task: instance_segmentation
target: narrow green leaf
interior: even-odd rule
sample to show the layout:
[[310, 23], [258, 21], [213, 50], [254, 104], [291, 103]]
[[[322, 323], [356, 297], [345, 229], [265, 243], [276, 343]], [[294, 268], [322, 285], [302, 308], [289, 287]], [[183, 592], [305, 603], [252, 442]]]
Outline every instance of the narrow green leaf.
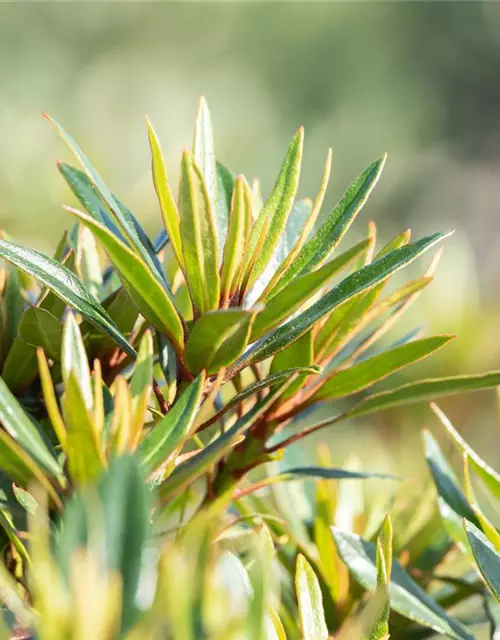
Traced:
[[125, 351], [130, 355], [135, 356], [135, 351], [108, 316], [100, 304], [88, 291], [77, 277], [68, 269], [54, 260], [40, 253], [0, 239], [0, 256], [41, 282], [71, 307], [84, 316], [88, 321], [108, 335]]
[[96, 188], [86, 173], [65, 163], [58, 163], [58, 169], [75, 196], [88, 213], [121, 240], [128, 244], [128, 241], [123, 234], [110, 211], [97, 191]]
[[214, 311], [204, 314], [195, 324], [191, 331], [186, 345], [185, 354], [186, 363], [193, 374], [197, 374], [204, 368], [209, 375], [217, 373], [220, 369], [229, 366], [241, 355], [248, 342], [254, 312], [233, 308], [231, 309]]
[[[405, 617], [446, 636], [458, 640], [473, 640], [474, 636], [468, 632], [462, 624], [452, 618], [438, 605], [424, 591], [406, 572], [395, 559], [392, 564], [391, 580], [389, 589], [391, 608]], [[332, 528], [335, 541], [340, 555], [358, 582], [367, 590], [375, 591], [377, 583], [376, 558], [376, 547], [374, 543], [364, 541], [357, 535], [345, 532]]]
[[76, 142], [53, 118], [45, 114], [47, 118], [73, 153], [92, 182], [106, 205], [113, 214], [121, 230], [128, 240], [135, 251], [149, 267], [154, 275], [162, 285], [166, 284], [151, 244], [144, 231], [138, 222], [128, 209], [113, 195]]
[[328, 399], [339, 398], [356, 393], [395, 373], [405, 367], [421, 360], [430, 355], [450, 342], [456, 336], [450, 335], [431, 337], [413, 341], [386, 351], [328, 376], [325, 382], [313, 397], [313, 401]]
[[68, 466], [72, 479], [77, 485], [82, 486], [94, 481], [101, 473], [105, 467], [104, 454], [97, 436], [95, 425], [91, 414], [87, 406], [80, 386], [73, 370], [71, 370], [65, 384], [65, 392], [62, 403], [63, 413], [67, 430], [65, 450], [67, 454]]
[[392, 539], [393, 535], [391, 522], [388, 513], [384, 520], [379, 534], [377, 539], [376, 552], [377, 591], [380, 595], [379, 596], [385, 603], [377, 621], [370, 636], [370, 640], [386, 640], [389, 636], [389, 625], [390, 605], [389, 588], [392, 565]]
[[312, 239], [305, 244], [280, 279], [272, 295], [274, 295], [297, 276], [310, 272], [325, 261], [338, 244], [349, 228], [369, 196], [380, 176], [387, 156], [384, 155], [367, 168], [348, 188], [337, 205], [327, 216]]
[[[452, 514], [449, 514], [448, 510], [439, 508], [445, 525], [450, 524], [450, 534], [454, 531], [457, 523], [466, 518], [479, 526], [479, 522], [461, 489], [458, 481], [453, 470], [446, 460], [440, 448], [435, 440], [428, 431], [423, 431], [426, 459], [435, 483], [438, 494], [441, 500], [445, 502]], [[455, 515], [454, 521], [448, 522], [453, 516]], [[463, 543], [463, 535], [461, 540]]]
[[62, 349], [62, 374], [65, 384], [72, 373], [81, 392], [82, 398], [88, 411], [92, 411], [93, 407], [93, 394], [89, 363], [79, 328], [74, 316], [70, 313], [67, 317], [65, 322]]
[[99, 297], [103, 282], [103, 277], [96, 242], [94, 237], [86, 227], [79, 226], [78, 233], [78, 242], [79, 268], [82, 280], [92, 295], [98, 299]]
[[[332, 153], [332, 149], [329, 147], [322, 178], [318, 193], [314, 202], [309, 204], [309, 200], [301, 200], [294, 205], [285, 229], [286, 239], [281, 257], [281, 261], [263, 292], [258, 300], [265, 303], [271, 296], [276, 284], [294, 261], [313, 229], [321, 209], [328, 185], [331, 171]], [[294, 232], [293, 238], [287, 233], [290, 225], [291, 223]], [[293, 218], [297, 219], [299, 225], [295, 225]], [[300, 208], [296, 212], [296, 207]], [[282, 244], [280, 241], [280, 248]]]
[[391, 390], [371, 395], [365, 398], [344, 415], [343, 419], [369, 414], [396, 406], [431, 400], [443, 396], [496, 387], [500, 384], [500, 372], [491, 372], [486, 374], [455, 376], [423, 380], [406, 384]]
[[216, 161], [217, 181], [217, 197], [215, 213], [216, 225], [219, 242], [219, 248], [224, 247], [227, 241], [227, 232], [230, 216], [231, 203], [236, 179], [231, 170], [221, 163]]
[[139, 440], [146, 416], [147, 412], [147, 408], [151, 397], [153, 377], [153, 363], [154, 351], [153, 340], [151, 332], [147, 330], [141, 340], [139, 351], [130, 382], [130, 389], [132, 400], [132, 426], [135, 433], [135, 444]]
[[166, 415], [157, 423], [140, 444], [138, 454], [141, 461], [141, 465], [145, 467], [149, 473], [168, 461], [174, 452], [182, 446], [189, 434], [198, 410], [205, 379], [203, 373], [193, 382], [188, 387]]
[[254, 225], [249, 239], [248, 256], [252, 254], [258, 243], [262, 229], [267, 222], [269, 229], [249, 278], [248, 288], [250, 288], [261, 274], [272, 257], [285, 226], [298, 188], [302, 155], [304, 131], [301, 126], [294, 137], [288, 149], [276, 183]]
[[302, 275], [293, 280], [268, 302], [264, 310], [257, 315], [252, 331], [252, 343], [270, 330], [277, 326], [305, 303], [331, 279], [347, 266], [367, 249], [369, 245], [369, 240], [364, 240], [334, 259], [313, 272]]
[[464, 519], [464, 527], [478, 568], [486, 584], [496, 599], [500, 602], [500, 555], [495, 549], [491, 542], [487, 538], [474, 524]]
[[251, 198], [249, 188], [243, 177], [237, 177], [231, 207], [227, 237], [224, 250], [221, 273], [221, 300], [222, 306], [227, 306], [236, 292], [241, 278], [241, 265], [244, 258], [247, 239], [251, 217]]
[[29, 307], [24, 313], [21, 319], [18, 330], [20, 336], [25, 342], [33, 347], [42, 347], [49, 357], [56, 361], [60, 361], [61, 357], [61, 346], [63, 330], [63, 326], [59, 320], [49, 312], [41, 308], [35, 307]]
[[191, 155], [186, 151], [183, 155], [181, 167], [181, 176], [179, 202], [180, 214], [180, 231], [185, 267], [186, 280], [194, 306], [201, 313], [216, 309], [219, 303], [220, 289], [220, 280], [218, 268], [218, 251], [212, 206], [202, 173]]
[[5, 430], [26, 452], [30, 454], [37, 463], [47, 472], [54, 477], [58, 477], [61, 473], [61, 469], [56, 460], [50, 452], [37, 429], [24, 411], [22, 407], [10, 391], [2, 378], [0, 378], [0, 422]]
[[171, 241], [174, 254], [182, 270], [184, 266], [179, 226], [179, 212], [168, 181], [166, 166], [160, 144], [157, 136], [150, 121], [146, 118], [150, 148], [152, 157], [152, 169], [153, 181], [159, 202], [165, 228]]
[[321, 589], [317, 578], [312, 568], [303, 555], [299, 554], [297, 560], [295, 577], [295, 581], [299, 610], [299, 618], [301, 633], [301, 637], [305, 640], [327, 640], [328, 636], [328, 630], [326, 626]]
[[235, 369], [239, 370], [251, 363], [260, 361], [272, 355], [303, 335], [317, 322], [333, 310], [363, 291], [367, 291], [389, 278], [392, 274], [410, 263], [416, 259], [436, 243], [442, 240], [448, 234], [434, 234], [412, 244], [397, 249], [369, 265], [348, 276], [324, 296], [305, 311], [279, 328], [249, 349], [235, 365]]
[[401, 480], [396, 476], [389, 474], [370, 472], [353, 471], [346, 469], [340, 468], [318, 467], [313, 466], [309, 467], [299, 467], [286, 470], [275, 477], [283, 481], [295, 480], [320, 479], [343, 480], [356, 479], [378, 479]]
[[500, 474], [490, 466], [471, 448], [453, 426], [445, 414], [441, 411], [437, 405], [431, 403], [431, 408], [447, 431], [451, 436], [454, 443], [460, 452], [467, 454], [469, 462], [483, 482], [497, 499], [500, 499]]
[[195, 123], [194, 139], [193, 144], [193, 156], [196, 163], [203, 173], [205, 185], [212, 204], [212, 210], [216, 212], [217, 188], [217, 176], [213, 130], [211, 118], [207, 103], [204, 97], [202, 96], [199, 103], [199, 107]]
[[183, 343], [183, 325], [172, 300], [168, 292], [161, 285], [141, 259], [124, 244], [104, 227], [85, 214], [70, 208], [66, 208], [87, 226], [101, 243], [115, 265], [124, 284], [142, 314], [156, 327], [164, 331], [171, 339], [175, 345], [182, 349]]

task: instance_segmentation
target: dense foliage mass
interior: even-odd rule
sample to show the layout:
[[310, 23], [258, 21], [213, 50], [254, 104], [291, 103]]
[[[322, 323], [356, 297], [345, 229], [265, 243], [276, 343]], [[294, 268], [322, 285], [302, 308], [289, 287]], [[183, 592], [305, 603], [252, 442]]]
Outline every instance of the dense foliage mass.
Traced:
[[[153, 179], [165, 230], [151, 241], [132, 212], [111, 192], [75, 141], [56, 122], [51, 121], [82, 167], [60, 164], [58, 169], [83, 209], [65, 207], [77, 220], [51, 258], [2, 238], [0, 250], [6, 266], [1, 272], [0, 462], [2, 486], [0, 517], [4, 563], [0, 565], [0, 594], [5, 604], [2, 634], [51, 639], [168, 638], [307, 638], [421, 638], [433, 632], [455, 638], [472, 638], [465, 621], [449, 612], [450, 607], [479, 594], [494, 621], [497, 606], [476, 577], [435, 577], [454, 552], [473, 556], [495, 597], [500, 592], [496, 576], [500, 535], [476, 504], [466, 463], [465, 496], [430, 435], [426, 437], [427, 455], [437, 484], [445, 531], [427, 502], [420, 514], [411, 503], [386, 515], [387, 504], [361, 506], [355, 493], [341, 491], [345, 481], [355, 488], [370, 476], [397, 483], [395, 477], [332, 466], [326, 447], [311, 466], [272, 470], [288, 445], [331, 425], [402, 404], [500, 385], [500, 373], [420, 380], [373, 393], [371, 386], [444, 347], [453, 335], [422, 337], [414, 331], [388, 346], [383, 338], [432, 280], [439, 252], [419, 278], [387, 289], [393, 275], [439, 244], [447, 234], [438, 233], [412, 242], [407, 230], [377, 249], [375, 225], [370, 222], [366, 238], [341, 252], [337, 248], [379, 179], [386, 157], [379, 158], [355, 179], [331, 211], [321, 212], [330, 174], [330, 152], [315, 201], [297, 199], [304, 130], [293, 137], [271, 194], [262, 202], [258, 184], [251, 185], [216, 160], [210, 115], [203, 99], [196, 119], [193, 152], [183, 152], [177, 197], [171, 190], [159, 140], [148, 120]], [[292, 481], [316, 480], [314, 497], [302, 494], [310, 506], [310, 522], [300, 517], [287, 490]], [[448, 427], [472, 468], [498, 498], [500, 480]], [[323, 401], [340, 409], [325, 420], [297, 430], [296, 419]], [[429, 594], [437, 578], [447, 589]], [[110, 261], [103, 269], [99, 246]]]

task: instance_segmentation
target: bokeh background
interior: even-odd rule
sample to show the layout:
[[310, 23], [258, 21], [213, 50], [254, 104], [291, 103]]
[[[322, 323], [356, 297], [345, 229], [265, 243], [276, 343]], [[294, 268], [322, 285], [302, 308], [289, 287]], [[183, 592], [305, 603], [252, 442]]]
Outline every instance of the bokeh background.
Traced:
[[[376, 219], [382, 241], [408, 225], [418, 235], [454, 227], [436, 281], [412, 310], [406, 327], [427, 325], [430, 330], [459, 333], [456, 343], [416, 370], [432, 375], [500, 369], [500, 3], [468, 3], [441, 2], [343, 3], [0, 3], [0, 226], [21, 242], [51, 252], [69, 220], [60, 205], [71, 198], [55, 168], [55, 160], [68, 157], [66, 149], [40, 113], [47, 111], [75, 136], [109, 184], [153, 232], [160, 228], [160, 218], [151, 182], [144, 114], [150, 115], [162, 141], [172, 177], [177, 176], [179, 153], [191, 144], [193, 123], [199, 94], [206, 95], [213, 115], [218, 156], [236, 172], [260, 178], [265, 194], [271, 187], [286, 147], [298, 124], [306, 127], [306, 150], [300, 195], [315, 195], [328, 145], [333, 146], [334, 168], [326, 205], [333, 206], [345, 185], [385, 150], [390, 157], [382, 179], [351, 234], [363, 233], [370, 218]], [[381, 470], [394, 467], [420, 479], [423, 471], [419, 431], [424, 424], [437, 428], [427, 407], [419, 407], [390, 413], [326, 434], [339, 462], [354, 452], [369, 466]], [[492, 463], [500, 463], [495, 393], [480, 393], [442, 403], [459, 428]]]

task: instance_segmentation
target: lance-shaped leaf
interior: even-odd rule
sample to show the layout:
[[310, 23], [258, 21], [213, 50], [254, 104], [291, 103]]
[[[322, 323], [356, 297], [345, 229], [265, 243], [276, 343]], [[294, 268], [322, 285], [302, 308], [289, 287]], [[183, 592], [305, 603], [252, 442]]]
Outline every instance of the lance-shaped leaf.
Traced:
[[[313, 338], [311, 330], [300, 338], [276, 354], [272, 360], [270, 370], [271, 375], [283, 370], [298, 366], [308, 367], [313, 365], [314, 359]], [[307, 378], [307, 374], [300, 374], [279, 400], [282, 403], [299, 391]]]
[[343, 419], [369, 414], [396, 406], [431, 400], [439, 397], [483, 389], [493, 388], [500, 385], [500, 372], [490, 372], [485, 374], [455, 376], [431, 379], [409, 383], [388, 391], [382, 392], [368, 396], [343, 415]]
[[450, 335], [441, 335], [413, 341], [386, 351], [328, 376], [326, 381], [313, 397], [313, 401], [337, 398], [356, 393], [408, 366], [430, 355], [450, 342], [456, 336]]
[[326, 315], [361, 292], [369, 290], [384, 281], [397, 271], [412, 262], [432, 246], [448, 235], [438, 233], [422, 239], [414, 243], [395, 250], [371, 264], [348, 276], [324, 296], [305, 311], [277, 329], [248, 350], [240, 360], [236, 363], [234, 368], [238, 370], [251, 363], [260, 361], [272, 355], [299, 338]]
[[[203, 95], [200, 100], [195, 125], [193, 147], [193, 156], [196, 163], [203, 173], [205, 185], [212, 204], [212, 210], [216, 212], [217, 188], [217, 176], [213, 130], [211, 118], [207, 103]], [[225, 225], [227, 229], [227, 219]], [[219, 240], [223, 239], [219, 237]]]
[[131, 429], [133, 434], [132, 439], [133, 444], [136, 446], [139, 440], [146, 416], [148, 406], [152, 391], [153, 371], [153, 341], [151, 332], [147, 330], [142, 338], [130, 383], [130, 389], [132, 400], [132, 404]]
[[4, 430], [48, 473], [53, 476], [57, 477], [61, 474], [61, 469], [58, 463], [47, 447], [36, 427], [26, 414], [22, 407], [7, 386], [2, 378], [0, 378], [0, 422]]
[[437, 405], [431, 403], [431, 408], [451, 437], [455, 445], [461, 453], [467, 454], [469, 462], [477, 474], [495, 497], [500, 500], [500, 474], [497, 472], [482, 459], [466, 442], [453, 426], [450, 421]]
[[[389, 589], [391, 608], [407, 618], [456, 640], [473, 640], [474, 636], [459, 622], [448, 615], [406, 572], [397, 561], [393, 560], [392, 564], [391, 581]], [[357, 535], [341, 531], [333, 527], [333, 534], [340, 555], [358, 582], [367, 590], [375, 591], [377, 583], [376, 556], [376, 547], [374, 543], [364, 541]]]
[[220, 287], [220, 280], [218, 268], [218, 248], [213, 216], [212, 206], [202, 173], [191, 155], [186, 150], [182, 157], [179, 200], [180, 216], [180, 232], [184, 259], [186, 280], [194, 307], [201, 313], [216, 309], [219, 303]]
[[446, 460], [438, 444], [428, 431], [423, 432], [426, 459], [437, 490], [439, 511], [446, 529], [452, 538], [456, 540], [463, 549], [467, 548], [465, 536], [462, 525], [462, 519], [466, 518], [479, 525], [478, 520], [461, 489], [459, 483], [453, 470]]
[[150, 121], [146, 118], [150, 148], [152, 157], [152, 169], [153, 181], [159, 202], [165, 228], [172, 244], [172, 249], [181, 269], [184, 267], [179, 226], [179, 214], [176, 203], [170, 188], [167, 173], [166, 166], [160, 144], [157, 136]]
[[83, 401], [88, 411], [93, 410], [93, 395], [90, 371], [88, 360], [80, 330], [72, 313], [68, 314], [64, 327], [62, 350], [62, 373], [65, 384], [72, 373], [76, 383], [80, 390]]
[[152, 472], [170, 459], [173, 453], [181, 448], [189, 434], [198, 410], [205, 379], [204, 373], [191, 383], [169, 411], [152, 429], [140, 444], [138, 451], [139, 459], [148, 472]]
[[204, 314], [195, 324], [186, 343], [185, 356], [186, 362], [191, 372], [197, 374], [204, 368], [209, 375], [218, 372], [221, 368], [229, 366], [240, 356], [248, 343], [254, 312], [234, 308], [232, 309], [214, 311]]
[[[271, 279], [258, 300], [264, 302], [272, 296], [272, 292], [276, 284], [294, 261], [299, 252], [312, 231], [321, 209], [326, 192], [330, 176], [332, 156], [332, 149], [329, 148], [322, 179], [319, 191], [315, 200], [311, 205], [306, 208], [307, 201], [299, 201], [294, 206], [285, 230], [286, 234], [290, 224], [290, 220], [294, 214], [301, 226], [294, 234], [293, 238], [288, 237], [284, 247], [286, 251], [281, 257], [281, 260]], [[302, 205], [299, 212], [294, 211], [299, 204]], [[295, 223], [293, 226], [295, 232]]]
[[386, 515], [377, 538], [376, 559], [377, 585], [377, 591], [385, 602], [379, 618], [376, 623], [370, 636], [370, 640], [386, 640], [389, 636], [389, 623], [390, 607], [389, 588], [392, 565], [392, 540], [393, 534], [391, 521], [388, 514]]
[[219, 248], [222, 248], [227, 243], [227, 228], [229, 223], [232, 195], [234, 190], [236, 178], [230, 169], [218, 161], [216, 162], [217, 180], [217, 194], [215, 216], [219, 242]]
[[248, 185], [241, 175], [236, 180], [232, 201], [226, 240], [221, 271], [221, 299], [223, 306], [227, 305], [237, 290], [242, 274], [242, 264], [245, 254], [245, 250], [251, 223], [251, 197]]
[[[258, 256], [249, 275], [248, 288], [250, 288], [264, 270], [275, 250], [286, 224], [298, 187], [302, 157], [304, 130], [301, 126], [289, 146], [276, 183], [253, 227], [249, 240], [248, 255], [251, 255], [258, 244], [262, 229], [266, 223], [270, 226]], [[246, 270], [250, 266], [247, 261]]]
[[366, 250], [369, 245], [369, 240], [363, 240], [350, 249], [313, 272], [298, 277], [291, 282], [269, 301], [263, 311], [258, 314], [254, 323], [252, 331], [252, 342], [260, 338], [267, 332], [277, 326], [305, 303], [331, 279]]
[[493, 545], [483, 533], [471, 522], [464, 520], [464, 526], [473, 554], [482, 577], [493, 595], [500, 603], [500, 555], [495, 549]]
[[240, 405], [245, 400], [253, 396], [263, 390], [286, 382], [292, 375], [299, 374], [317, 375], [321, 371], [321, 367], [314, 365], [305, 367], [294, 367], [286, 369], [250, 384], [232, 398], [218, 411], [204, 423], [200, 427], [199, 431], [218, 421], [223, 415], [233, 407]]
[[348, 188], [337, 205], [325, 219], [312, 239], [305, 244], [287, 269], [282, 275], [271, 294], [274, 295], [298, 275], [308, 273], [324, 262], [335, 248], [347, 231], [369, 196], [380, 176], [387, 156], [384, 155], [367, 168]]
[[29, 307], [24, 313], [21, 319], [18, 330], [20, 337], [28, 344], [34, 347], [42, 347], [49, 357], [54, 360], [59, 361], [61, 357], [61, 346], [63, 327], [60, 321], [49, 312], [41, 308], [35, 307]]
[[299, 554], [297, 560], [295, 578], [295, 582], [299, 611], [299, 620], [301, 632], [301, 637], [305, 640], [326, 640], [328, 637], [328, 630], [326, 626], [321, 589], [317, 578], [311, 566], [303, 555]]
[[46, 357], [42, 348], [38, 348], [37, 351], [38, 366], [43, 395], [48, 415], [63, 451], [65, 451], [66, 441], [67, 436], [66, 427], [60, 413], [56, 394], [52, 380], [49, 366]]
[[89, 322], [108, 335], [125, 351], [130, 355], [135, 356], [135, 351], [110, 318], [100, 304], [88, 291], [78, 278], [68, 269], [54, 260], [40, 253], [0, 239], [0, 256], [41, 282], [71, 307], [84, 316]]
[[73, 370], [71, 370], [65, 384], [65, 392], [62, 403], [63, 413], [67, 427], [66, 444], [65, 448], [67, 455], [69, 471], [74, 482], [79, 485], [84, 485], [96, 479], [101, 473], [105, 467], [106, 463], [92, 416], [87, 406], [79, 383]]
[[136, 302], [141, 313], [157, 328], [164, 331], [180, 349], [183, 344], [183, 325], [168, 291], [164, 289], [141, 259], [130, 249], [104, 227], [85, 214], [70, 208], [66, 208], [74, 215], [85, 224], [100, 242], [110, 257], [131, 296]]
[[111, 192], [74, 139], [51, 117], [45, 114], [47, 118], [78, 160], [86, 174], [93, 184], [105, 204], [114, 216], [121, 231], [125, 236], [135, 251], [149, 267], [162, 286], [166, 285], [150, 241], [139, 223], [131, 213]]

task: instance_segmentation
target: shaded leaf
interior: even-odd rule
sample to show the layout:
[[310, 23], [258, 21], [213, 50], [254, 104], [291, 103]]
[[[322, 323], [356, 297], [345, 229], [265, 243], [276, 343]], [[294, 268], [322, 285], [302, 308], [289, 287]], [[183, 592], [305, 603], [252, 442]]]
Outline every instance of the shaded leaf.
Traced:
[[500, 601], [500, 554], [497, 552], [492, 544], [482, 532], [471, 522], [464, 520], [464, 527], [478, 568], [486, 584], [499, 603]]
[[[395, 559], [392, 564], [391, 581], [389, 589], [391, 608], [405, 617], [446, 636], [459, 640], [473, 640], [474, 636], [468, 632], [462, 624], [448, 616], [446, 612], [429, 597], [425, 592], [406, 572]], [[375, 591], [377, 582], [376, 559], [376, 547], [374, 543], [364, 541], [357, 535], [345, 532], [332, 528], [333, 533], [339, 553], [351, 572], [363, 587], [371, 591]]]

